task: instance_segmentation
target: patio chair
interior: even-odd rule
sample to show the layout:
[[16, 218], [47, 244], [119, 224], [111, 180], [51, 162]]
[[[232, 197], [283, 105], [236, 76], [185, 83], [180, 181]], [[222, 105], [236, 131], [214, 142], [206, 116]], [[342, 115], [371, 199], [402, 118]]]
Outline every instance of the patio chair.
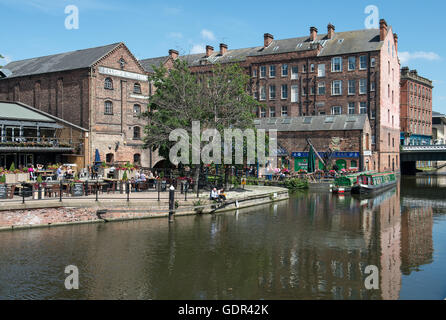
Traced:
[[51, 195], [54, 195], [54, 197], [59, 197], [60, 195], [60, 185], [53, 185], [50, 190]]

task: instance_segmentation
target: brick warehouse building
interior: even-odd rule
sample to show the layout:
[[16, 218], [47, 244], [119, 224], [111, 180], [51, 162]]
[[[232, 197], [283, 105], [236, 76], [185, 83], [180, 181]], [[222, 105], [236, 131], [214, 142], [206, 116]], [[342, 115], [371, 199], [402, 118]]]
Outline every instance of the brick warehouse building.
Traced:
[[142, 150], [142, 138], [144, 121], [136, 116], [146, 110], [150, 90], [147, 74], [138, 61], [122, 42], [110, 45], [48, 56], [12, 62], [4, 67], [6, 77], [0, 78], [0, 100], [19, 101], [75, 124], [89, 131], [89, 144], [85, 149], [86, 163], [93, 163], [96, 149], [100, 152], [101, 160], [109, 162], [121, 161], [135, 163], [149, 168], [160, 159], [148, 150]]
[[401, 137], [401, 144], [406, 145], [413, 145], [430, 144], [432, 140], [432, 94], [433, 86], [432, 81], [419, 75], [416, 70], [411, 70], [407, 67], [401, 68], [401, 83], [400, 87], [401, 97], [400, 115]]
[[[331, 24], [327, 25], [327, 34], [318, 34], [316, 27], [311, 27], [309, 36], [281, 40], [277, 40], [269, 33], [264, 34], [264, 44], [257, 47], [229, 50], [227, 44], [221, 44], [218, 52], [211, 46], [206, 46], [206, 53], [179, 56], [177, 51], [171, 49], [168, 56], [142, 60], [140, 62], [148, 73], [153, 72], [153, 65], [162, 65], [169, 67], [174, 59], [179, 58], [187, 61], [194, 72], [207, 72], [217, 63], [239, 63], [251, 76], [251, 94], [263, 104], [257, 112], [257, 117], [281, 118], [305, 116], [352, 114], [367, 114], [371, 129], [372, 154], [370, 161], [370, 170], [399, 170], [399, 149], [400, 127], [399, 111], [400, 105], [400, 63], [398, 57], [398, 38], [384, 20], [380, 20], [380, 29], [374, 29], [343, 32], [335, 32], [335, 27]], [[304, 150], [288, 149], [288, 154], [295, 154]], [[325, 131], [325, 139], [331, 139], [330, 131]], [[362, 157], [371, 156], [368, 151]]]

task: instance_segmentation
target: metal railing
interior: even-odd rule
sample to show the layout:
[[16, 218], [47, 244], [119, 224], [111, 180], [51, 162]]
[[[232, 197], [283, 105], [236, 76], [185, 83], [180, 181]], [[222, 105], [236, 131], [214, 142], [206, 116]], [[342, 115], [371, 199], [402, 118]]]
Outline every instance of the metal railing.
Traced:
[[446, 151], [446, 145], [444, 144], [442, 145], [416, 145], [406, 146], [402, 146], [401, 151], [438, 151], [438, 150], [442, 151], [442, 150]]

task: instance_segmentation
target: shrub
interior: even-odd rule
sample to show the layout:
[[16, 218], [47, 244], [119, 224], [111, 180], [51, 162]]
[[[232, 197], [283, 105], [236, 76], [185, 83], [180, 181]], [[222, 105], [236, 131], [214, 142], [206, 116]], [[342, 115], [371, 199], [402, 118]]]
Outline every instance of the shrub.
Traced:
[[294, 178], [293, 178], [285, 181], [285, 187], [291, 190], [297, 190], [308, 189], [309, 185], [308, 186], [308, 181], [304, 179]]
[[43, 180], [41, 176], [42, 175], [39, 175], [36, 180], [37, 183], [40, 184], [44, 181]]
[[128, 181], [127, 170], [126, 170], [123, 175], [122, 180], [123, 181]]
[[12, 163], [9, 170], [10, 171], [12, 172], [15, 171], [15, 165], [13, 161]]
[[6, 176], [5, 175], [1, 175], [0, 178], [0, 183], [6, 183]]

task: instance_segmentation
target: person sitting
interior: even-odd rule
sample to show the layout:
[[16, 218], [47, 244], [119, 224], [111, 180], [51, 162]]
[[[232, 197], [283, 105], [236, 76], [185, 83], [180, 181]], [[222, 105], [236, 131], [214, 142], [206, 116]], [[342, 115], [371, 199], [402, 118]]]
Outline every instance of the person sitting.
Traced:
[[143, 173], [145, 172], [141, 172], [140, 176], [140, 180], [141, 182], [145, 182], [147, 179], [145, 174]]
[[222, 189], [218, 191], [218, 197], [220, 201], [226, 201], [226, 194], [224, 193], [224, 189]]
[[216, 188], [213, 188], [211, 192], [210, 199], [211, 200], [215, 200], [216, 202], [219, 198], [219, 196], [218, 192]]

